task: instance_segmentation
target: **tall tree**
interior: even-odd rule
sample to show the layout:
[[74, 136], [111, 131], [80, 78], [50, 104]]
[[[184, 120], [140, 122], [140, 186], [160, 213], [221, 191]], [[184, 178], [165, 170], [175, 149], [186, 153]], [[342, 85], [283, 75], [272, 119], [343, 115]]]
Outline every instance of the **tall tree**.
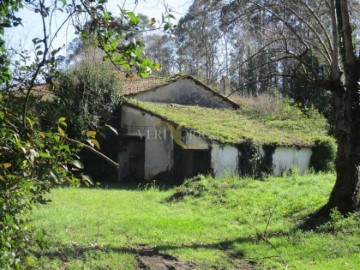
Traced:
[[[337, 207], [342, 213], [360, 209], [360, 113], [359, 80], [360, 75], [359, 36], [354, 34], [354, 30], [358, 27], [359, 22], [354, 15], [359, 7], [358, 1], [337, 0], [237, 0], [230, 3], [231, 9], [225, 6], [223, 17], [231, 15], [229, 23], [239, 23], [248, 21], [255, 14], [263, 13], [265, 21], [264, 32], [266, 39], [263, 47], [257, 49], [245, 62], [261, 58], [266, 60], [257, 64], [256, 69], [277, 63], [278, 67], [275, 71], [268, 68], [268, 73], [263, 74], [263, 79], [276, 77], [297, 79], [302, 81], [308, 88], [315, 87], [320, 87], [329, 91], [332, 96], [335, 121], [335, 134], [338, 144], [338, 150], [336, 162], [336, 182], [328, 202], [322, 209], [321, 213], [329, 213], [329, 209]], [[316, 56], [317, 64], [313, 65], [311, 59], [311, 55]], [[284, 68], [285, 60], [288, 65]]]
[[222, 37], [219, 28], [219, 9], [216, 5], [216, 3], [200, 0], [196, 0], [190, 7], [188, 12], [179, 22], [175, 34], [177, 38], [178, 54], [179, 61], [181, 64], [181, 71], [202, 77], [209, 83], [213, 83], [223, 74], [219, 74], [220, 68], [226, 60], [220, 54], [220, 49]]

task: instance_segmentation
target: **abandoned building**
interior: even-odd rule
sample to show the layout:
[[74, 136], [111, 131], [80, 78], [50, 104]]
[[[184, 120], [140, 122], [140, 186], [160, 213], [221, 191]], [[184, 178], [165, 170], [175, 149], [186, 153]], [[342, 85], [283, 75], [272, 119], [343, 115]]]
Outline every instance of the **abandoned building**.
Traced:
[[[309, 169], [314, 139], [317, 135], [324, 135], [315, 130], [303, 132], [314, 132], [313, 136], [302, 136], [301, 130], [296, 132], [289, 129], [281, 129], [281, 124], [270, 126], [245, 116], [238, 110], [239, 105], [227, 97], [229, 89], [223, 89], [219, 93], [191, 76], [181, 76], [167, 81], [155, 80], [142, 80], [125, 84], [122, 92], [126, 98], [122, 105], [119, 113], [120, 145], [118, 152], [118, 162], [120, 166], [118, 180], [167, 180], [177, 183], [199, 174], [211, 174], [215, 177], [220, 177], [227, 174], [236, 175], [253, 175], [264, 173], [280, 176], [296, 166], [301, 174]], [[227, 85], [223, 80], [221, 85]]]

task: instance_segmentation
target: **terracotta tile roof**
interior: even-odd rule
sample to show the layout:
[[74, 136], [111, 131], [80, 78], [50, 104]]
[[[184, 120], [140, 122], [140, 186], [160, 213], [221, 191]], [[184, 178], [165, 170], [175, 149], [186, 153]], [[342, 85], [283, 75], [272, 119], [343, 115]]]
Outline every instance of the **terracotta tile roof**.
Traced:
[[151, 77], [144, 79], [136, 75], [132, 75], [126, 78], [126, 74], [122, 72], [118, 72], [118, 77], [122, 83], [122, 87], [121, 91], [123, 95], [128, 96], [154, 89], [160, 86], [166, 85], [174, 81], [184, 76], [161, 77]]
[[[178, 80], [183, 79], [188, 79], [192, 80], [214, 94], [233, 104], [234, 107], [238, 107], [237, 102], [231, 99], [224, 96], [217, 91], [193, 77], [189, 75], [177, 75], [165, 77], [151, 77], [144, 79], [135, 74], [131, 74], [123, 72], [116, 72], [115, 76], [117, 76], [121, 83], [121, 94], [128, 97], [139, 93], [153, 90], [161, 86], [167, 85]], [[39, 97], [43, 100], [47, 100], [51, 98], [54, 94], [49, 88], [47, 84], [41, 84], [33, 87], [31, 94], [34, 96]], [[23, 93], [18, 96], [25, 95], [26, 91]]]
[[[33, 87], [30, 94], [33, 96], [38, 97], [42, 100], [47, 100], [53, 97], [53, 92], [49, 90], [48, 85], [46, 84], [39, 84], [41, 85], [37, 85], [33, 86]], [[24, 91], [14, 91], [14, 95], [17, 97], [25, 97], [27, 93], [27, 90], [22, 90]]]

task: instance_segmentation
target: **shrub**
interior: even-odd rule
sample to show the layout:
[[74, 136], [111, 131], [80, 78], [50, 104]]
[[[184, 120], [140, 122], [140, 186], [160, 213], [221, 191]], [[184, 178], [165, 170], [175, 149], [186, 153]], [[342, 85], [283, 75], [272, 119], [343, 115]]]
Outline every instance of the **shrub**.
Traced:
[[48, 102], [47, 109], [43, 110], [48, 115], [49, 108], [53, 113], [52, 121], [61, 117], [66, 117], [68, 124], [67, 131], [70, 137], [81, 137], [85, 131], [90, 129], [97, 130], [102, 127], [107, 123], [111, 122], [114, 109], [120, 104], [121, 98], [120, 94], [121, 88], [120, 83], [115, 71], [110, 69], [103, 63], [91, 63], [84, 60], [76, 68], [60, 73], [58, 82], [54, 84], [54, 88], [55, 98]]
[[264, 153], [263, 157], [260, 151], [260, 147], [249, 140], [247, 140], [242, 143], [237, 145], [237, 147], [240, 153], [239, 159], [238, 161], [239, 175], [243, 177], [250, 176], [254, 177], [258, 179], [263, 179], [272, 174], [273, 165], [272, 164], [272, 156], [276, 148], [276, 145], [264, 145], [263, 147]]
[[15, 116], [14, 111], [9, 109], [0, 94], [0, 210], [0, 269], [12, 269], [25, 268], [32, 261], [31, 252], [42, 240], [42, 233], [35, 233], [30, 225], [29, 213], [34, 204], [43, 204], [47, 202], [45, 195], [54, 186], [65, 184], [79, 184], [78, 180], [74, 175], [74, 169], [81, 167], [76, 155], [77, 149], [70, 148], [65, 139], [65, 134], [59, 134], [62, 126], [66, 126], [64, 119], [60, 119], [57, 128], [59, 133], [36, 131], [36, 123], [27, 117], [28, 128], [24, 128], [21, 119]]
[[310, 166], [315, 172], [319, 172], [321, 171], [325, 172], [334, 170], [334, 163], [336, 155], [337, 147], [334, 139], [330, 138], [326, 137], [328, 138], [324, 138], [318, 139], [316, 140], [314, 145], [312, 148], [312, 155], [310, 161]]

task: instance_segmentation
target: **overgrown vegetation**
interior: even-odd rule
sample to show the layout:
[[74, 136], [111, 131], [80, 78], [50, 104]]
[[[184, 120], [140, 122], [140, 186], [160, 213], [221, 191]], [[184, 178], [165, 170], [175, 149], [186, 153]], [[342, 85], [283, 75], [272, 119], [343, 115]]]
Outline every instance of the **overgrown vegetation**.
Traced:
[[34, 205], [47, 203], [45, 195], [52, 187], [67, 184], [78, 185], [80, 180], [74, 176], [75, 171], [82, 167], [76, 157], [77, 148], [69, 145], [65, 138], [65, 133], [59, 134], [54, 129], [62, 130], [66, 124], [63, 118], [59, 120], [56, 128], [44, 132], [37, 130], [38, 125], [29, 118], [25, 119], [30, 127], [21, 130], [22, 122], [15, 112], [4, 105], [5, 101], [0, 94], [0, 210], [0, 269], [14, 269], [25, 267], [33, 261], [32, 253], [42, 241], [42, 232], [35, 234], [29, 223], [30, 219], [28, 215]]
[[331, 174], [326, 174], [299, 176], [294, 174], [283, 178], [269, 178], [265, 181], [255, 181], [251, 178], [241, 179], [229, 177], [218, 179], [201, 176], [189, 180], [182, 186], [165, 190], [154, 185], [121, 189], [76, 189], [70, 188], [53, 190], [51, 195], [52, 203], [38, 209], [34, 214], [35, 226], [46, 230], [49, 246], [38, 254], [37, 269], [57, 269], [61, 268], [76, 269], [90, 268], [95, 269], [137, 269], [137, 256], [135, 249], [140, 246], [155, 247], [160, 253], [173, 255], [181, 261], [193, 261], [196, 265], [195, 269], [234, 269], [241, 266], [258, 269], [352, 269], [357, 269], [360, 264], [360, 247], [358, 241], [360, 236], [359, 215], [353, 214], [345, 218], [335, 210], [328, 223], [318, 223], [318, 227], [309, 230], [302, 226], [308, 215], [313, 212], [326, 202], [336, 177]]
[[[243, 177], [252, 176], [258, 179], [263, 179], [272, 174], [273, 170], [273, 163], [272, 157], [276, 149], [276, 145], [267, 145], [259, 146], [255, 144], [249, 140], [247, 140], [237, 145], [237, 148], [241, 153], [238, 160], [239, 175]], [[263, 155], [261, 152], [261, 147], [263, 151]]]
[[[41, 232], [36, 235], [30, 225], [30, 212], [35, 205], [48, 202], [44, 196], [53, 187], [65, 184], [79, 184], [73, 170], [83, 168], [76, 155], [79, 145], [95, 153], [117, 167], [117, 164], [90, 146], [68, 137], [66, 130], [67, 126], [64, 115], [72, 115], [68, 118], [76, 123], [69, 124], [69, 130], [74, 136], [83, 131], [83, 123], [90, 124], [95, 127], [105, 119], [112, 110], [114, 98], [108, 88], [117, 84], [113, 81], [110, 85], [103, 84], [111, 75], [106, 73], [96, 76], [89, 64], [82, 77], [63, 77], [58, 89], [61, 102], [51, 105], [57, 107], [56, 113], [49, 105], [43, 115], [51, 119], [47, 124], [41, 123], [30, 116], [33, 112], [37, 119], [42, 117], [37, 110], [30, 106], [31, 93], [35, 85], [41, 82], [45, 82], [50, 85], [57, 81], [56, 55], [62, 48], [55, 45], [57, 37], [70, 20], [81, 37], [93, 36], [95, 45], [103, 49], [112, 63], [127, 69], [135, 69], [142, 77], [146, 77], [150, 70], [158, 66], [146, 58], [142, 50], [143, 44], [129, 39], [133, 32], [138, 32], [140, 28], [139, 19], [134, 13], [120, 8], [120, 20], [127, 26], [114, 28], [109, 27], [114, 20], [112, 14], [106, 10], [106, 0], [85, 2], [65, 1], [29, 1], [7, 0], [1, 2], [0, 11], [0, 172], [0, 269], [30, 268], [33, 262], [32, 252], [41, 245], [43, 236]], [[40, 36], [33, 37], [30, 47], [17, 52], [13, 50], [14, 59], [10, 59], [10, 51], [4, 37], [5, 28], [13, 28], [22, 24], [22, 19], [17, 16], [25, 15], [18, 9], [26, 7], [27, 16], [38, 16], [41, 26]], [[98, 148], [94, 130], [86, 133], [89, 144]], [[20, 92], [25, 94], [24, 100], [18, 99], [9, 101], [12, 90], [16, 90], [16, 97], [20, 96]], [[91, 22], [90, 29], [82, 27], [81, 17]], [[168, 18], [163, 20], [167, 30], [171, 27]], [[91, 182], [88, 177], [82, 176], [84, 182]], [[72, 93], [64, 91], [63, 86]], [[3, 93], [7, 100], [3, 101]], [[30, 58], [29, 51], [33, 53]], [[11, 60], [13, 65], [10, 70]], [[76, 171], [76, 176], [81, 175]], [[55, 120], [55, 126], [51, 120]]]
[[310, 167], [314, 169], [316, 173], [317, 172], [323, 171], [324, 172], [334, 170], [335, 160], [336, 155], [337, 147], [336, 143], [332, 140], [329, 140], [325, 138], [321, 139], [315, 141], [315, 145], [312, 148], [312, 153], [310, 161]]
[[327, 121], [317, 111], [310, 109], [304, 112], [294, 105], [289, 102], [279, 102], [277, 110], [267, 113], [267, 110], [263, 110], [261, 104], [253, 107], [249, 107], [244, 106], [239, 110], [234, 111], [204, 108], [195, 106], [170, 105], [149, 103], [133, 100], [128, 100], [129, 103], [133, 104], [181, 125], [188, 127], [208, 136], [208, 137], [228, 143], [239, 143], [245, 140], [251, 140], [256, 144], [296, 145], [301, 146], [313, 146], [316, 140], [323, 137], [332, 140], [327, 135]]
[[[54, 85], [54, 96], [51, 100], [43, 102], [46, 108], [44, 112], [48, 115], [43, 115], [43, 119], [49, 119], [53, 122], [53, 118], [66, 117], [68, 123], [67, 130], [69, 136], [78, 138], [83, 136], [85, 131], [90, 130], [98, 130], [104, 127], [107, 123], [111, 123], [113, 112], [121, 101], [121, 85], [116, 75], [117, 71], [111, 69], [104, 63], [91, 63], [84, 59], [73, 68], [59, 73], [58, 81]], [[53, 112], [49, 115], [49, 111]]]

